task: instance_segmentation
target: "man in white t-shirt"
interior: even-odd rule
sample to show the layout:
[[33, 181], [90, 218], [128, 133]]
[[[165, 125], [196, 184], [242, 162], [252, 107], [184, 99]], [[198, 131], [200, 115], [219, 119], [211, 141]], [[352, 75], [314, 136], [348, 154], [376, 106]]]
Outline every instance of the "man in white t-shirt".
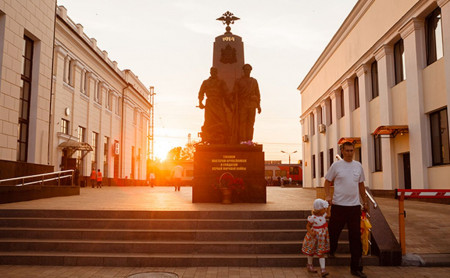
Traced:
[[[362, 248], [360, 236], [360, 230], [361, 202], [366, 210], [368, 210], [367, 200], [364, 183], [365, 179], [363, 169], [360, 163], [353, 160], [354, 148], [353, 143], [346, 142], [341, 145], [341, 151], [344, 159], [334, 162], [326, 174], [324, 184], [326, 195], [326, 200], [332, 204], [331, 209], [331, 215], [329, 224], [330, 246], [330, 257], [333, 257], [337, 248], [339, 236], [345, 224], [347, 224], [351, 257], [351, 274], [360, 277], [367, 277], [362, 271], [363, 269], [361, 261], [362, 255]], [[334, 193], [332, 197], [330, 191], [331, 182], [334, 182]]]
[[180, 165], [177, 165], [173, 168], [172, 173], [172, 177], [175, 188], [175, 191], [180, 191], [181, 184], [181, 180], [183, 175], [184, 168]]

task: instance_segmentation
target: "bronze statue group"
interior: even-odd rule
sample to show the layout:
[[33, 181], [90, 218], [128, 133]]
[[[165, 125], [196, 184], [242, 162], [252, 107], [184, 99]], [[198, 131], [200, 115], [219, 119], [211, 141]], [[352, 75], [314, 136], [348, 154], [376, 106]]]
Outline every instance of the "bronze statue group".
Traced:
[[[253, 134], [256, 112], [261, 113], [260, 100], [260, 93], [257, 80], [250, 76], [252, 68], [248, 63], [243, 66], [243, 76], [235, 81], [234, 85], [231, 91], [227, 88], [226, 82], [219, 78], [219, 74], [217, 68], [213, 67], [210, 70], [210, 77], [202, 83], [199, 93], [199, 108], [205, 109], [205, 117], [201, 135], [203, 144], [240, 144], [253, 145]], [[206, 99], [205, 104], [202, 103], [206, 94]]]

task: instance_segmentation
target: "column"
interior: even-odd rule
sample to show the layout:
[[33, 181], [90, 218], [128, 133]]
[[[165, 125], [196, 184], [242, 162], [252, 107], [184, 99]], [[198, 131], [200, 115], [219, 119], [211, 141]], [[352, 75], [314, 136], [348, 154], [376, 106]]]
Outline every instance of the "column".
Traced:
[[360, 116], [361, 144], [362, 160], [362, 164], [366, 179], [366, 186], [371, 187], [372, 181], [371, 183], [373, 164], [373, 138], [370, 131], [370, 124], [369, 95], [371, 92], [370, 81], [370, 77], [367, 64], [363, 64], [356, 69], [356, 73], [358, 77], [359, 81], [360, 110]]
[[[379, 95], [380, 99], [380, 121], [381, 125], [393, 125], [392, 99], [390, 94], [391, 88], [394, 84], [394, 65], [393, 50], [391, 46], [383, 45], [374, 54], [376, 61], [377, 59], [378, 69]], [[384, 138], [383, 136], [381, 146], [382, 153], [383, 177], [383, 188], [388, 190], [396, 188], [395, 181], [396, 174], [395, 169], [395, 161], [394, 140], [390, 138]]]
[[345, 125], [344, 134], [340, 137], [352, 137], [353, 135], [353, 129], [352, 124], [353, 124], [351, 112], [351, 99], [353, 99], [352, 93], [354, 89], [353, 79], [346, 78], [341, 84], [343, 91], [345, 116], [343, 118]]
[[338, 107], [337, 103], [338, 97], [340, 90], [334, 90], [330, 95], [332, 111], [332, 115], [331, 116], [333, 120], [333, 122], [332, 126], [334, 126], [334, 137], [330, 138], [332, 143], [329, 145], [332, 146], [335, 151], [334, 153], [337, 154], [339, 153], [339, 147], [338, 142], [340, 138], [339, 130], [338, 113]]
[[430, 150], [429, 133], [427, 127], [427, 118], [424, 112], [423, 103], [423, 90], [422, 71], [426, 64], [425, 55], [425, 47], [424, 24], [423, 20], [412, 18], [405, 26], [401, 28], [400, 33], [404, 41], [406, 76], [407, 110], [409, 131], [411, 174], [412, 188], [417, 189], [428, 188], [428, 174], [427, 167], [430, 161], [429, 154]]
[[315, 121], [313, 121], [312, 122], [313, 117], [314, 119], [315, 120], [314, 115], [314, 111], [312, 111], [309, 115], [309, 121], [308, 119], [309, 129], [309, 150], [310, 158], [309, 156], [310, 162], [310, 170], [309, 174], [311, 183], [310, 185], [313, 189], [314, 185], [314, 181], [312, 173], [312, 170], [315, 165], [313, 165], [312, 156], [314, 153], [313, 145], [314, 147], [313, 140], [313, 132], [315, 129]]
[[[301, 147], [302, 152], [301, 152], [303, 159], [302, 164], [302, 178], [303, 186], [305, 186], [305, 179], [306, 181], [305, 172], [307, 171], [304, 171], [305, 167], [305, 163], [308, 159], [309, 162], [309, 158], [306, 158], [305, 154], [305, 149], [306, 141], [305, 143], [302, 139], [302, 143]], [[301, 117], [300, 122], [302, 132], [302, 136], [306, 135], [307, 134], [305, 126], [305, 119]]]
[[320, 132], [319, 134], [318, 129], [319, 115], [320, 111], [319, 106], [315, 107], [313, 111], [314, 115], [315, 122], [314, 127], [316, 131], [315, 133], [314, 140], [314, 147], [315, 163], [316, 175], [316, 179], [313, 184], [314, 184], [314, 187], [319, 187], [321, 178], [320, 177], [320, 166], [319, 162], [320, 144]]
[[327, 118], [327, 102], [328, 101], [324, 100], [320, 103], [320, 105], [322, 109], [322, 121], [325, 126], [326, 126], [326, 130], [323, 136], [325, 136], [324, 140], [324, 144], [322, 149], [324, 154], [323, 158], [323, 162], [324, 168], [323, 166], [324, 172], [324, 177], [326, 174], [328, 169], [327, 165], [328, 165], [329, 158], [328, 145], [328, 135], [329, 133], [327, 123], [328, 125]]
[[[449, 114], [450, 106], [450, 0], [438, 0], [437, 3], [441, 9], [442, 32], [443, 40], [444, 63], [445, 73], [446, 88], [447, 102], [447, 111]], [[450, 130], [450, 121], [448, 121], [448, 130]]]

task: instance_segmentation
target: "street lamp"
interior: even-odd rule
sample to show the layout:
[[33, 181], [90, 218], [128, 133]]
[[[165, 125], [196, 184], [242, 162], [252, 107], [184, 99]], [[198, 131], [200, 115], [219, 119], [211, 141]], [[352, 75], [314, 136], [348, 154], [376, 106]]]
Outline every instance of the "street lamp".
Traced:
[[280, 151], [283, 153], [288, 154], [289, 158], [289, 164], [291, 164], [291, 154], [296, 153], [297, 153], [297, 150], [292, 152], [286, 152], [282, 150]]

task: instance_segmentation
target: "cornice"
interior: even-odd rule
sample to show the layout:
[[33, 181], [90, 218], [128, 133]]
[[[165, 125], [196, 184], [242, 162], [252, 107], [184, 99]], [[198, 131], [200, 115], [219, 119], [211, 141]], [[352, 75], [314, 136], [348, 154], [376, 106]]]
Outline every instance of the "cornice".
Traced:
[[345, 39], [349, 33], [353, 30], [353, 27], [357, 25], [359, 21], [375, 0], [367, 0], [365, 1], [359, 0], [354, 7], [343, 23], [333, 37], [317, 60], [303, 80], [297, 89], [301, 91], [313, 80], [315, 75], [318, 73], [335, 51], [341, 44]]
[[444, 6], [448, 3], [450, 2], [450, 0], [437, 0], [437, 2], [438, 6], [442, 8]]
[[389, 45], [384, 44], [374, 52], [374, 56], [377, 61], [381, 60], [382, 58], [388, 55], [392, 55], [393, 53], [393, 47]]
[[67, 57], [68, 52], [60, 45], [56, 45], [55, 48], [55, 52], [58, 54], [60, 54], [65, 57], [66, 55]]
[[400, 36], [404, 39], [406, 38], [416, 30], [419, 30], [424, 27], [424, 21], [423, 19], [419, 19], [415, 17], [413, 18], [412, 18], [404, 25], [399, 29]]
[[358, 67], [357, 67], [355, 71], [358, 78], [362, 76], [362, 75], [367, 73], [369, 68], [367, 64], [362, 64]]
[[352, 85], [352, 79], [348, 78], [346, 78], [341, 84], [342, 89], [346, 90], [347, 89]]

